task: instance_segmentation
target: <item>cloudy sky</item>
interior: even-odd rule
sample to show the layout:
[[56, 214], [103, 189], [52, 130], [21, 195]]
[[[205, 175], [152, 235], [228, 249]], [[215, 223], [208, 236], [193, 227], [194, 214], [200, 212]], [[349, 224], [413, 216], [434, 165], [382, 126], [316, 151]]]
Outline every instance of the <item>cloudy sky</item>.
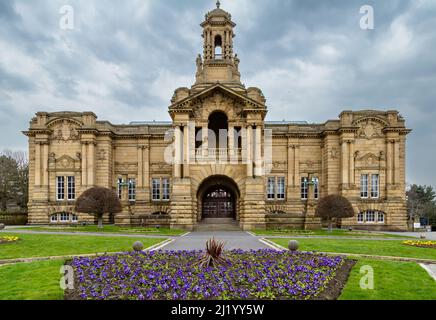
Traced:
[[[241, 60], [240, 66], [244, 84], [261, 87], [268, 100], [269, 113], [268, 120], [302, 120], [317, 122], [333, 119], [344, 109], [398, 109], [406, 119], [408, 127], [415, 129], [408, 139], [408, 183], [436, 184], [436, 148], [436, 1], [432, 0], [340, 0], [222, 0], [222, 8], [232, 13], [233, 20], [237, 23], [235, 49]], [[215, 0], [93, 0], [0, 0], [0, 149], [25, 149], [27, 140], [19, 131], [27, 129], [30, 118], [38, 111], [94, 111], [100, 118], [118, 124], [141, 120], [170, 120], [166, 110], [175, 88], [192, 84], [194, 80], [196, 55], [202, 51], [201, 24], [205, 13], [215, 7]], [[375, 13], [375, 30], [360, 29], [361, 5], [372, 5]], [[59, 25], [63, 5], [70, 5], [74, 10], [74, 30], [63, 30]]]

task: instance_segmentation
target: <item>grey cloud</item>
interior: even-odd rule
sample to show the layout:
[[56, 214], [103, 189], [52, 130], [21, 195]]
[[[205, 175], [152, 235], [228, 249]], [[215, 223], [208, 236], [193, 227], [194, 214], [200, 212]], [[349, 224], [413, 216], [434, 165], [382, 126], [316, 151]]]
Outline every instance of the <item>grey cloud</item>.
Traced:
[[[369, 0], [365, 1], [273, 0], [222, 0], [222, 9], [230, 9], [236, 24], [235, 51], [240, 55], [242, 79], [248, 86], [260, 86], [268, 100], [269, 120], [306, 120], [310, 122], [320, 122], [336, 117], [344, 109], [399, 109], [415, 132], [409, 137], [408, 178], [410, 182], [432, 184], [436, 177], [430, 167], [436, 160], [436, 151], [431, 148], [436, 137], [436, 130], [433, 125], [435, 114], [436, 61], [434, 54], [436, 47], [435, 21], [436, 5], [431, 1], [396, 0], [382, 1]], [[41, 71], [26, 78], [16, 70], [19, 66], [0, 64], [0, 111], [2, 132], [14, 132], [5, 139], [6, 134], [0, 134], [0, 147], [26, 147], [26, 139], [18, 132], [25, 128], [35, 112], [44, 109], [56, 110], [59, 106], [76, 110], [94, 108], [101, 119], [127, 123], [131, 120], [168, 120], [167, 109], [172, 92], [177, 86], [190, 86], [195, 78], [195, 56], [202, 51], [201, 22], [206, 12], [214, 8], [214, 1], [145, 0], [128, 2], [75, 0], [71, 2], [76, 12], [76, 31], [65, 32], [58, 29], [59, 8], [64, 4], [61, 0], [49, 1], [39, 0], [33, 9], [28, 1], [17, 0], [0, 2], [0, 43], [6, 42], [21, 54], [33, 60]], [[374, 5], [377, 28], [373, 31], [362, 31], [359, 27], [359, 7], [364, 4]]]

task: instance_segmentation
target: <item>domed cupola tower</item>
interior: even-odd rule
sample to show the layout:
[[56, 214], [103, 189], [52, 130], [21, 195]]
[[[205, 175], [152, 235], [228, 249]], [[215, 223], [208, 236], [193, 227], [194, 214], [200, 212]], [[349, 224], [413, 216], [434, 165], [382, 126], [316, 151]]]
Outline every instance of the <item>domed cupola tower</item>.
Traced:
[[204, 49], [203, 56], [199, 55], [197, 58], [197, 70], [195, 86], [202, 87], [219, 82], [242, 88], [239, 70], [239, 58], [233, 52], [233, 47], [234, 29], [236, 25], [231, 19], [231, 14], [221, 9], [220, 1], [217, 1], [217, 8], [209, 12], [205, 16], [205, 21], [200, 25], [203, 29]]

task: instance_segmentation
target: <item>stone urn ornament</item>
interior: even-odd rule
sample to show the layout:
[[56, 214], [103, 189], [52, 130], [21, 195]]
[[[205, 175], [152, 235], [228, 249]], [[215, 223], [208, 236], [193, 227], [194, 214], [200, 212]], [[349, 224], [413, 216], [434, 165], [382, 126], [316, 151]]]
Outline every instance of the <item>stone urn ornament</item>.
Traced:
[[138, 241], [133, 244], [133, 249], [135, 252], [139, 252], [144, 250], [144, 246], [142, 242]]
[[295, 240], [290, 240], [288, 245], [288, 249], [292, 252], [294, 252], [298, 251], [299, 246], [299, 242]]
[[5, 228], [5, 224], [1, 223], [0, 226], [0, 230], [6, 229]]

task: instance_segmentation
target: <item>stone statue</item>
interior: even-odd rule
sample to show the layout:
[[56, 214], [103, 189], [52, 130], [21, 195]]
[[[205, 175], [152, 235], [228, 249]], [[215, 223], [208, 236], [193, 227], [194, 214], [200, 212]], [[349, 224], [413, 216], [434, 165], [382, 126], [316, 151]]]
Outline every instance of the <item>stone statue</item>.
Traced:
[[239, 59], [237, 54], [235, 54], [234, 61], [235, 67], [237, 71], [239, 71], [239, 67], [240, 59]]
[[201, 72], [202, 70], [203, 64], [201, 55], [199, 54], [197, 57], [196, 62], [197, 68], [197, 72]]

